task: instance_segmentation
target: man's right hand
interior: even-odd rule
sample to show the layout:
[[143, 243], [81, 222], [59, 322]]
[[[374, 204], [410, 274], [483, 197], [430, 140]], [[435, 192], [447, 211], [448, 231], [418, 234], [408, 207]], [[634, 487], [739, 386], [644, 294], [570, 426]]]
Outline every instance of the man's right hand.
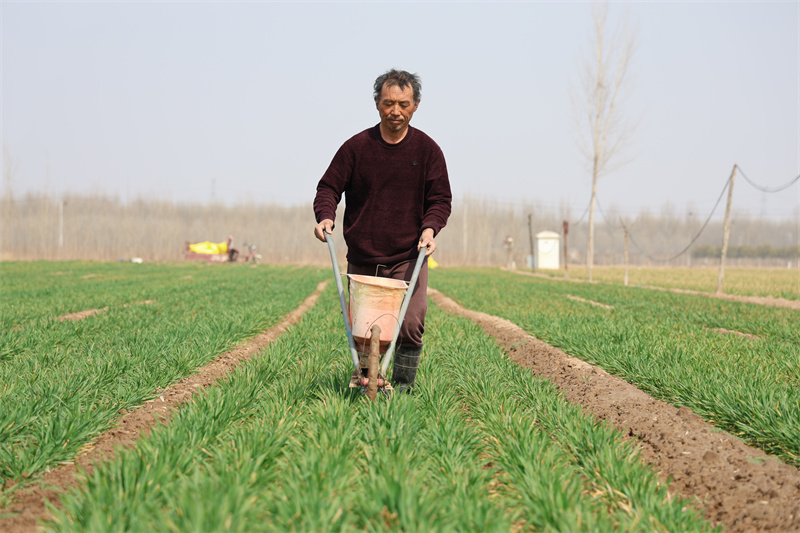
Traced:
[[326, 242], [326, 238], [324, 234], [332, 234], [332, 232], [334, 225], [333, 221], [329, 219], [324, 219], [315, 226], [314, 233], [317, 239], [323, 242]]

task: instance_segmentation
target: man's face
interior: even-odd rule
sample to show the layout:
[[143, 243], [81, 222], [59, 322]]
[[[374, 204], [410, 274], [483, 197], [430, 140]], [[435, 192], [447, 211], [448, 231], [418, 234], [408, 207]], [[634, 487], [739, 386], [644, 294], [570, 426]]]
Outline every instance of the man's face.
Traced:
[[396, 132], [400, 132], [407, 128], [410, 121], [418, 106], [414, 101], [414, 96], [412, 87], [408, 84], [403, 90], [398, 86], [388, 86], [384, 84], [380, 97], [376, 105], [380, 115], [382, 125], [389, 131]]

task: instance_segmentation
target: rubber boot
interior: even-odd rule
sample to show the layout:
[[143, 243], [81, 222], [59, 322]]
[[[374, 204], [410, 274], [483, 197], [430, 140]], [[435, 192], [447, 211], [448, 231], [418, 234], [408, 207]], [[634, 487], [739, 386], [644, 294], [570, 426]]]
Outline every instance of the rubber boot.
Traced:
[[395, 393], [411, 393], [414, 384], [415, 378], [422, 353], [422, 348], [409, 348], [401, 347], [397, 349], [393, 362], [393, 366], [392, 381]]

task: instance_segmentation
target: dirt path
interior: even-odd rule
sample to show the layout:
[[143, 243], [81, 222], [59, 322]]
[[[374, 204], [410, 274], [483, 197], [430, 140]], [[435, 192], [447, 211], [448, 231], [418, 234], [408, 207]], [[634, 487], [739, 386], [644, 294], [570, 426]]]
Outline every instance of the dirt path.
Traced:
[[[314, 305], [328, 282], [318, 284], [314, 293], [304, 300], [299, 307], [288, 314], [282, 322], [244, 344], [219, 356], [211, 363], [198, 369], [198, 373], [177, 382], [170, 387], [159, 392], [159, 398], [147, 402], [133, 411], [120, 413], [121, 417], [115, 427], [99, 436], [74, 462], [52, 469], [41, 478], [38, 483], [20, 490], [15, 496], [14, 502], [10, 507], [0, 510], [0, 515], [13, 514], [10, 518], [0, 518], [0, 531], [7, 533], [32, 533], [38, 531], [37, 521], [48, 517], [45, 500], [59, 506], [59, 495], [76, 483], [76, 475], [79, 469], [84, 469], [91, 473], [94, 463], [114, 458], [114, 449], [119, 446], [130, 447], [143, 435], [147, 435], [157, 420], [167, 421], [180, 405], [188, 401], [194, 393], [224, 378], [234, 368], [261, 351], [289, 327], [298, 322], [304, 313]], [[71, 316], [66, 319], [82, 319], [94, 313], [83, 316]]]
[[[107, 306], [102, 308], [86, 310], [67, 314], [56, 317], [56, 319], [62, 322], [66, 320], [75, 321], [79, 321], [99, 313], [102, 313], [108, 311], [109, 307]], [[131, 305], [149, 305], [156, 302], [153, 300], [147, 300], [133, 304], [126, 304], [122, 307], [128, 307]]]
[[[800, 310], [800, 300], [790, 300], [785, 298], [750, 296], [744, 296], [729, 294], [721, 294], [685, 289], [661, 287], [646, 285], [638, 287], [646, 289], [696, 295], [738, 302], [749, 303], [772, 307]], [[552, 281], [557, 281], [577, 283], [602, 283], [604, 282], [590, 281], [583, 279], [569, 279], [551, 276], [537, 273], [506, 269], [502, 268], [501, 270], [521, 275], [536, 277]]]
[[599, 419], [606, 420], [640, 443], [643, 458], [658, 472], [661, 480], [673, 479], [669, 487], [685, 496], [696, 497], [697, 505], [713, 523], [724, 526], [726, 532], [800, 532], [800, 472], [795, 468], [767, 456], [764, 452], [747, 446], [734, 437], [715, 428], [685, 407], [679, 409], [651, 397], [625, 381], [554, 348], [531, 336], [510, 321], [486, 314], [465, 309], [451, 299], [429, 288], [429, 294], [438, 306], [448, 312], [471, 319], [497, 340], [512, 360], [536, 374], [547, 378], [560, 388], [569, 400], [578, 404]]

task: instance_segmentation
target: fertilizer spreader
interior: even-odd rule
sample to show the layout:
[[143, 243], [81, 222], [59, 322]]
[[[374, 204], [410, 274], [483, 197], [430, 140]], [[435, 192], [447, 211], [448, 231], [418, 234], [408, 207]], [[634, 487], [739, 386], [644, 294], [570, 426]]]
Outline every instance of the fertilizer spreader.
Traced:
[[425, 249], [420, 250], [410, 281], [371, 276], [348, 274], [349, 306], [346, 299], [332, 236], [325, 234], [332, 262], [348, 342], [354, 366], [350, 382], [350, 388], [358, 388], [372, 400], [376, 398], [379, 391], [388, 397], [393, 388], [385, 378], [394, 353], [402, 324], [421, 269], [425, 259]]

